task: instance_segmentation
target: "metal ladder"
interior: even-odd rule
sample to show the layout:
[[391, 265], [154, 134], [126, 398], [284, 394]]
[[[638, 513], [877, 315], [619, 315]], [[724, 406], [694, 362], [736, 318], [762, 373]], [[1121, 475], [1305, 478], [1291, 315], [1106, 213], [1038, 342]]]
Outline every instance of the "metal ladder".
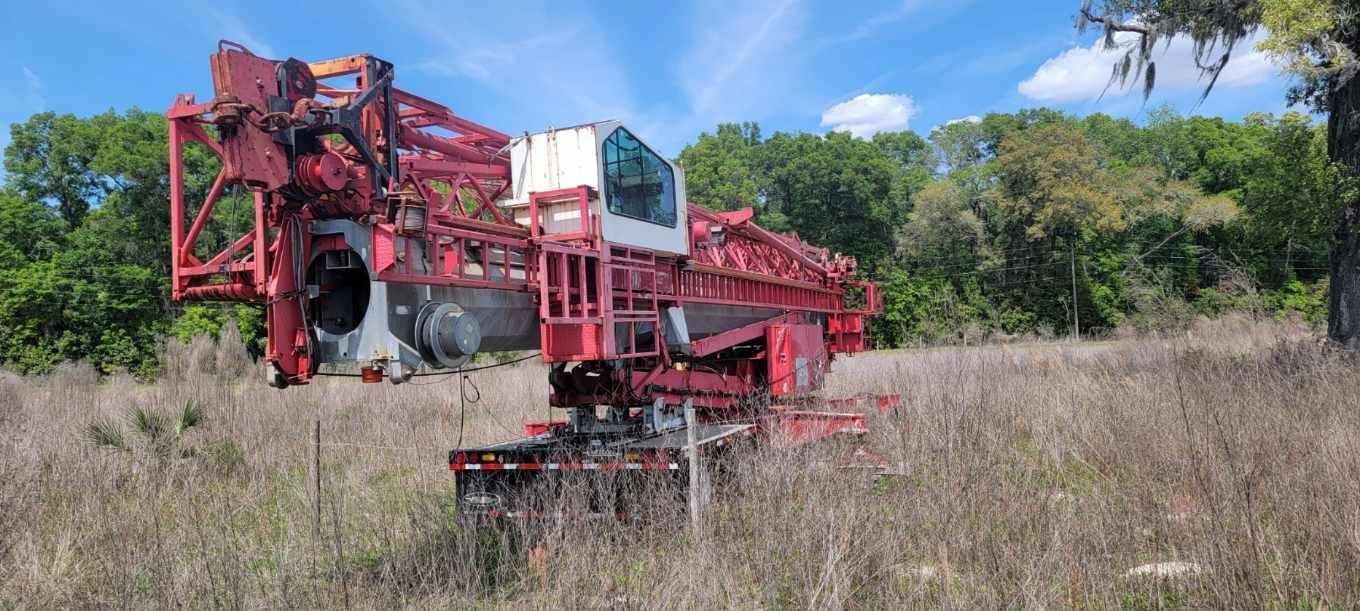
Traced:
[[660, 346], [656, 256], [651, 250], [604, 243], [599, 251], [551, 242], [539, 244], [538, 277], [541, 347], [551, 361], [594, 360], [655, 356], [659, 354]]
[[605, 243], [602, 247], [603, 294], [608, 295], [604, 312], [604, 340], [608, 358], [629, 358], [655, 356], [659, 354], [661, 340], [659, 330], [660, 316], [658, 304], [657, 267], [655, 253], [649, 250], [621, 245]]

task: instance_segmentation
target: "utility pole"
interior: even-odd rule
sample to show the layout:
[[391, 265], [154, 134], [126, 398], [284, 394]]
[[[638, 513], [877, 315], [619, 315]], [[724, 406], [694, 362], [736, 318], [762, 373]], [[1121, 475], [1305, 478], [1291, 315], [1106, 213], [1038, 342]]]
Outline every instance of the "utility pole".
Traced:
[[1075, 241], [1069, 243], [1071, 274], [1072, 298], [1073, 324], [1073, 330], [1072, 341], [1078, 341], [1080, 337], [1080, 328], [1078, 307], [1077, 300], [1077, 281], [1075, 271]]
[[311, 569], [314, 577], [317, 573], [316, 559], [319, 555], [319, 550], [321, 543], [321, 485], [320, 462], [320, 432], [321, 424], [319, 412], [314, 415], [310, 424], [311, 442], [308, 453], [307, 470], [307, 491], [312, 506], [313, 550], [311, 561]]
[[1293, 277], [1292, 263], [1292, 254], [1293, 244], [1292, 246], [1293, 223], [1291, 223], [1290, 236], [1291, 236], [1287, 241], [1286, 247], [1287, 246], [1284, 272], [1287, 280]]
[[314, 533], [319, 542], [320, 534], [321, 504], [321, 489], [320, 440], [321, 422], [318, 415], [312, 422], [312, 434], [311, 461], [309, 465], [310, 484], [311, 490]]

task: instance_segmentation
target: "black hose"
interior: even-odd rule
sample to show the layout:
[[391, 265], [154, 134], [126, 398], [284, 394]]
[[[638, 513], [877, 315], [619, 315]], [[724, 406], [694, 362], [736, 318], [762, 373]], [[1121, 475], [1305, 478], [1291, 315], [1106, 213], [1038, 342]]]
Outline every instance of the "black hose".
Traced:
[[[445, 372], [419, 373], [413, 375], [412, 377], [427, 377], [442, 376], [481, 371], [519, 363], [532, 359], [541, 355], [541, 353], [536, 353], [510, 361], [477, 367], [471, 368], [462, 368]], [[318, 372], [312, 375], [319, 377], [352, 377], [350, 378], [362, 377], [362, 374], [357, 374], [333, 372]]]

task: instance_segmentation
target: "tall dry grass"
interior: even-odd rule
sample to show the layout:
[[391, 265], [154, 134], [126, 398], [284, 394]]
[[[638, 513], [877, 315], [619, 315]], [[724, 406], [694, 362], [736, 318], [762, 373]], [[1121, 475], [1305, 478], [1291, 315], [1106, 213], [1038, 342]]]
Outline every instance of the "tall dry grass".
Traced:
[[[443, 464], [460, 431], [457, 379], [394, 388], [328, 379], [307, 388], [268, 390], [232, 341], [170, 347], [166, 379], [151, 386], [72, 365], [46, 377], [0, 377], [0, 606], [327, 607], [891, 607], [1255, 608], [1360, 606], [1360, 429], [1354, 360], [1326, 351], [1291, 328], [1230, 320], [1174, 337], [1079, 345], [1026, 345], [869, 354], [839, 361], [827, 393], [901, 392], [906, 400], [895, 413], [875, 414], [868, 449], [890, 462], [895, 475], [878, 480], [838, 466], [835, 453], [758, 452], [738, 457], [733, 484], [709, 510], [702, 532], [687, 531], [681, 504], [658, 500], [663, 514], [639, 524], [611, 522], [539, 524], [541, 533], [470, 531], [454, 520], [451, 479]], [[483, 397], [465, 413], [465, 445], [512, 437], [524, 420], [546, 418], [543, 367], [528, 363], [472, 375]], [[82, 437], [90, 421], [122, 418], [131, 406], [171, 413], [190, 399], [203, 405], [207, 418], [179, 442], [192, 451], [165, 455], [131, 443], [128, 451], [99, 449]], [[316, 532], [306, 482], [310, 421], [323, 420], [323, 516]], [[1161, 577], [1128, 576], [1133, 567], [1177, 561], [1185, 573]]]

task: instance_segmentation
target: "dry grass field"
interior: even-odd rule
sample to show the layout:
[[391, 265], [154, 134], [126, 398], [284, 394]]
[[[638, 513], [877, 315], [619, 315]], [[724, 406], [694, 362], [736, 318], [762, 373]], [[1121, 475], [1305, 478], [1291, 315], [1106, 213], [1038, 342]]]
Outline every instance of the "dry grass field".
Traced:
[[[1343, 608], [1360, 606], [1360, 415], [1355, 361], [1328, 351], [1288, 325], [1227, 320], [1201, 326], [1188, 336], [1074, 345], [1029, 345], [875, 353], [838, 361], [827, 393], [901, 392], [905, 403], [894, 413], [873, 416], [870, 449], [892, 462], [897, 475], [876, 481], [812, 455], [764, 454], [744, 458], [734, 493], [712, 506], [702, 533], [668, 525], [664, 516], [641, 525], [611, 521], [544, 525], [542, 554], [526, 553], [519, 534], [466, 530], [455, 519], [446, 454], [460, 436], [457, 380], [395, 387], [335, 379], [282, 392], [265, 387], [232, 339], [171, 348], [166, 378], [153, 386], [71, 365], [46, 377], [0, 377], [0, 608], [103, 607], [280, 608], [654, 607], [673, 608]], [[464, 445], [512, 437], [523, 420], [546, 417], [542, 366], [534, 362], [472, 374], [482, 398], [466, 412]], [[306, 486], [310, 423], [316, 415], [322, 420], [322, 521], [316, 530]], [[87, 437], [95, 423], [123, 429], [123, 450], [100, 447]], [[164, 432], [152, 443], [123, 423], [135, 406]], [[177, 436], [171, 423], [188, 401], [202, 407], [202, 421]]]

